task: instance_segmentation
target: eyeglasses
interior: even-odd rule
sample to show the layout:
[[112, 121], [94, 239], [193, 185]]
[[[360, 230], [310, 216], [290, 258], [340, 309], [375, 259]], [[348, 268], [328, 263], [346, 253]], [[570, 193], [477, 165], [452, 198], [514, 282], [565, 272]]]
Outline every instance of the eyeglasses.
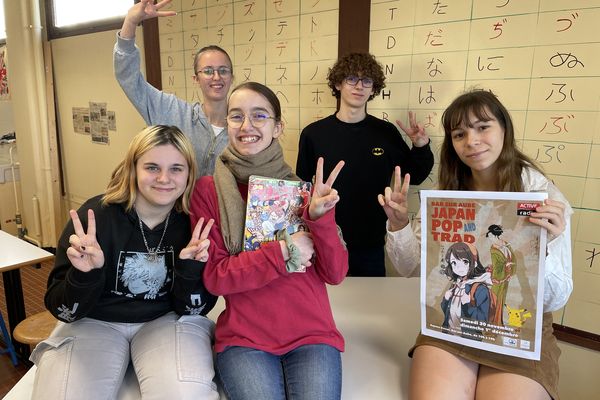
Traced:
[[360, 78], [356, 76], [351, 75], [345, 78], [345, 82], [349, 85], [353, 86], [357, 85], [359, 81], [362, 81], [362, 86], [365, 88], [370, 88], [372, 87], [374, 82], [372, 78], [366, 77], [364, 77]]
[[202, 73], [205, 77], [209, 78], [213, 76], [215, 72], [219, 72], [217, 73], [222, 77], [226, 77], [230, 76], [232, 72], [231, 68], [223, 66], [216, 68], [208, 66], [203, 68], [198, 71], [196, 71], [196, 76], [200, 73]]
[[[251, 124], [255, 128], [260, 128], [264, 127], [268, 120], [271, 119], [275, 120], [275, 118], [263, 112], [253, 112], [248, 116]], [[240, 128], [243, 124], [246, 118], [245, 114], [236, 112], [231, 114], [227, 115], [227, 122], [229, 127], [236, 129]]]

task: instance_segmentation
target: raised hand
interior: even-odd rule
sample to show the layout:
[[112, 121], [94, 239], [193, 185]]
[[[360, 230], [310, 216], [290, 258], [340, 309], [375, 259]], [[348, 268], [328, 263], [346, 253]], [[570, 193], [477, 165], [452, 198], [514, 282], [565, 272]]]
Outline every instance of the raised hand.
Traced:
[[205, 262], [208, 260], [208, 249], [210, 245], [210, 241], [208, 238], [209, 233], [214, 223], [213, 219], [209, 220], [203, 230], [204, 218], [200, 218], [195, 227], [188, 245], [180, 251], [179, 258], [182, 259], [193, 259], [198, 261]]
[[[565, 204], [559, 201], [550, 199], [546, 199], [543, 205], [536, 208], [535, 212], [531, 213], [529, 220], [533, 223], [547, 229], [548, 232], [555, 237], [561, 234], [564, 230], [566, 226], [566, 221], [564, 217]], [[553, 238], [548, 238], [549, 242]]]
[[124, 38], [131, 38], [135, 36], [135, 29], [138, 24], [147, 19], [158, 17], [172, 16], [176, 15], [176, 11], [159, 11], [160, 9], [169, 4], [173, 0], [163, 0], [154, 5], [154, 0], [142, 0], [129, 9], [124, 21], [120, 36]]
[[314, 186], [312, 197], [309, 207], [309, 215], [312, 220], [316, 220], [332, 209], [339, 200], [339, 196], [337, 190], [333, 189], [333, 184], [339, 173], [344, 165], [344, 161], [339, 161], [325, 182], [323, 182], [323, 167], [324, 161], [322, 157], [319, 157], [317, 163]]
[[88, 272], [94, 269], [103, 267], [105, 261], [103, 252], [98, 243], [96, 237], [96, 225], [95, 216], [93, 210], [88, 209], [88, 219], [87, 234], [84, 230], [76, 210], [70, 210], [70, 214], [73, 224], [75, 233], [69, 237], [69, 242], [71, 246], [67, 249], [66, 253], [72, 265], [79, 270], [83, 272]]
[[401, 171], [400, 167], [396, 165], [394, 172], [394, 182], [393, 189], [389, 187], [386, 187], [383, 195], [379, 193], [378, 198], [379, 203], [383, 208], [388, 218], [390, 231], [396, 231], [402, 229], [409, 223], [408, 212], [408, 191], [410, 183], [410, 174], [406, 174], [404, 178], [404, 182], [402, 182]]
[[416, 115], [413, 111], [409, 111], [409, 127], [405, 126], [400, 120], [396, 120], [397, 124], [401, 129], [409, 138], [415, 147], [422, 147], [429, 143], [429, 138], [425, 130], [423, 125], [416, 122]]

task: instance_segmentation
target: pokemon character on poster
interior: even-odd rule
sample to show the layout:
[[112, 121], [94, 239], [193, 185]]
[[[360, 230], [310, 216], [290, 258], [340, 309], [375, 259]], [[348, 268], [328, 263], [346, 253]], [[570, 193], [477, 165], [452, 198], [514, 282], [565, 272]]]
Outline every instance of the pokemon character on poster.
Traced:
[[539, 359], [543, 302], [543, 272], [545, 255], [541, 249], [546, 249], [546, 231], [528, 221], [528, 215], [548, 196], [544, 193], [481, 192], [424, 190], [421, 194], [421, 277], [421, 317], [423, 334], [481, 349], [531, 359]]

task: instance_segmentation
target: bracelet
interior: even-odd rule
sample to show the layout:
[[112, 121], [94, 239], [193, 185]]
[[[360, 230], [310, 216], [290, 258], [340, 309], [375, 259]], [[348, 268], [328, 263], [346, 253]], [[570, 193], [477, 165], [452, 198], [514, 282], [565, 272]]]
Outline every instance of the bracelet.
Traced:
[[276, 240], [284, 240], [289, 254], [289, 258], [286, 262], [286, 269], [289, 273], [298, 272], [303, 272], [304, 270], [301, 264], [300, 260], [301, 256], [300, 249], [294, 244], [290, 234], [288, 233], [286, 229], [281, 229], [276, 232]]

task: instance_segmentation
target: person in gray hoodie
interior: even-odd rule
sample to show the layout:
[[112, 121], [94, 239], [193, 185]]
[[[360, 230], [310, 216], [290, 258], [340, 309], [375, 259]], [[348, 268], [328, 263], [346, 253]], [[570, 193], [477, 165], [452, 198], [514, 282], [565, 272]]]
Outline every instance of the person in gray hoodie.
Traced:
[[194, 80], [202, 92], [203, 102], [190, 103], [172, 94], [165, 93], [155, 88], [146, 81], [140, 70], [140, 54], [135, 42], [135, 34], [136, 26], [146, 19], [176, 15], [175, 11], [159, 11], [172, 0], [164, 0], [154, 4], [152, 0], [142, 0], [130, 8], [118, 33], [113, 55], [115, 76], [127, 96], [148, 125], [175, 125], [192, 141], [198, 165], [198, 177], [213, 174], [216, 157], [221, 153], [228, 143], [226, 128], [227, 98], [233, 79], [233, 72], [231, 59], [225, 50], [215, 45], [211, 45], [201, 48], [196, 54], [194, 60]]

